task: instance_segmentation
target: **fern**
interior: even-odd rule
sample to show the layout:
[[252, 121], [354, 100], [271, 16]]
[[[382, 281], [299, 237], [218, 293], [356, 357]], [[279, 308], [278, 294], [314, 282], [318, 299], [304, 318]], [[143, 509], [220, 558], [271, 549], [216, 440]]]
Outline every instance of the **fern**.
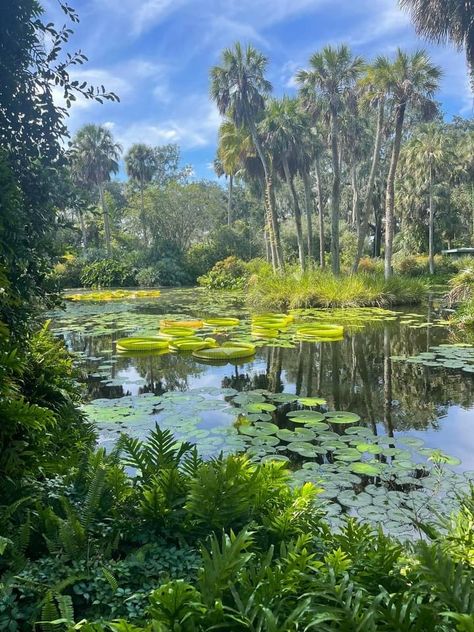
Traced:
[[221, 544], [215, 535], [211, 535], [209, 550], [205, 547], [201, 548], [202, 560], [202, 568], [198, 582], [204, 602], [210, 605], [227, 589], [232, 579], [234, 582], [237, 574], [254, 555], [247, 550], [253, 545], [253, 533], [244, 528], [237, 536], [231, 530], [230, 535], [223, 534]]

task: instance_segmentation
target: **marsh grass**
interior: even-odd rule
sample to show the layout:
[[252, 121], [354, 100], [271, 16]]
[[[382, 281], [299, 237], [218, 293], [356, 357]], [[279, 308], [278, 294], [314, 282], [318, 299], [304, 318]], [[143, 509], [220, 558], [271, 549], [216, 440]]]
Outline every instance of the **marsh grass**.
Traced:
[[355, 275], [347, 275], [335, 276], [328, 271], [313, 269], [302, 272], [298, 267], [291, 267], [282, 275], [263, 270], [254, 274], [249, 281], [248, 301], [253, 307], [288, 309], [311, 307], [342, 307], [387, 306], [421, 303], [429, 287], [429, 282], [425, 279], [395, 276], [386, 282], [381, 274], [359, 273]]

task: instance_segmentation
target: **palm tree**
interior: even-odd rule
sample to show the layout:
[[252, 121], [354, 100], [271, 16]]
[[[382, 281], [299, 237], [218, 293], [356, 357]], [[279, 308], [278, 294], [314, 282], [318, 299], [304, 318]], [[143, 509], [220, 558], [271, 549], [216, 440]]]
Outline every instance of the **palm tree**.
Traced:
[[364, 202], [357, 225], [357, 248], [353, 268], [353, 273], [357, 271], [368, 229], [370, 210], [373, 203], [373, 196], [375, 180], [379, 166], [385, 118], [385, 106], [387, 97], [390, 62], [387, 57], [379, 56], [367, 69], [366, 75], [362, 79], [360, 83], [363, 103], [371, 106], [376, 104], [377, 112], [376, 133], [370, 170]]
[[418, 33], [433, 41], [442, 42], [451, 41], [460, 49], [465, 48], [467, 61], [471, 77], [471, 85], [474, 85], [474, 8], [472, 0], [400, 0], [400, 5], [408, 10]]
[[259, 125], [259, 130], [269, 151], [274, 157], [274, 163], [280, 162], [284, 176], [293, 200], [298, 248], [298, 256], [301, 267], [305, 269], [305, 256], [302, 223], [302, 215], [294, 182], [301, 156], [300, 150], [305, 130], [304, 119], [302, 113], [299, 109], [297, 100], [286, 97], [280, 100], [273, 100], [269, 102], [265, 111], [265, 116]]
[[103, 126], [92, 124], [87, 124], [78, 130], [72, 142], [71, 153], [73, 171], [80, 182], [84, 185], [93, 185], [98, 188], [100, 204], [103, 212], [105, 240], [107, 255], [111, 256], [111, 237], [109, 216], [107, 206], [104, 199], [104, 183], [109, 181], [112, 173], [117, 173], [119, 168], [118, 163], [122, 149], [119, 144], [115, 143], [110, 130]]
[[125, 163], [127, 175], [139, 185], [141, 201], [141, 213], [140, 215], [144, 240], [148, 242], [144, 203], [144, 192], [145, 184], [150, 183], [157, 169], [155, 153], [152, 147], [141, 143], [137, 143], [131, 146], [125, 157]]
[[257, 124], [263, 114], [265, 103], [265, 99], [271, 91], [272, 87], [269, 81], [265, 78], [265, 72], [268, 61], [266, 57], [250, 45], [243, 49], [239, 42], [231, 49], [225, 49], [222, 54], [220, 66], [216, 66], [211, 69], [211, 97], [216, 103], [220, 114], [228, 116], [238, 127], [246, 127], [249, 131], [254, 145], [264, 171], [266, 205], [269, 218], [270, 239], [273, 245], [274, 268], [284, 268], [273, 186], [273, 167], [270, 160], [265, 153], [257, 129]]
[[232, 120], [228, 120], [223, 122], [220, 126], [218, 135], [219, 141], [217, 152], [217, 160], [219, 167], [219, 172], [216, 170], [218, 177], [224, 175], [229, 178], [228, 206], [227, 213], [227, 222], [230, 227], [232, 221], [232, 202], [233, 186], [234, 180], [241, 168], [244, 157], [250, 153], [253, 149], [253, 145], [248, 132], [245, 128], [236, 126]]
[[387, 178], [385, 208], [385, 278], [388, 279], [392, 274], [393, 237], [394, 231], [395, 181], [400, 152], [403, 128], [407, 106], [418, 106], [428, 116], [433, 114], [437, 110], [432, 98], [438, 86], [441, 75], [440, 68], [432, 64], [425, 51], [417, 51], [410, 55], [398, 49], [395, 59], [388, 69], [387, 84], [393, 103], [395, 119], [395, 126], [389, 170]]
[[430, 274], [434, 274], [434, 227], [436, 192], [441, 183], [448, 175], [449, 166], [456, 164], [456, 157], [450, 146], [449, 138], [438, 124], [429, 124], [421, 127], [419, 131], [403, 149], [406, 170], [414, 179], [423, 192], [427, 191], [428, 201], [429, 251], [429, 268]]
[[305, 97], [312, 92], [321, 96], [329, 118], [332, 165], [331, 225], [331, 251], [332, 269], [335, 274], [339, 274], [340, 270], [339, 235], [339, 219], [341, 182], [339, 125], [341, 112], [344, 108], [345, 96], [355, 83], [364, 66], [361, 57], [352, 57], [350, 50], [347, 46], [343, 45], [336, 48], [327, 45], [321, 52], [313, 54], [309, 61], [310, 70], [302, 70], [297, 73], [297, 82], [302, 86]]

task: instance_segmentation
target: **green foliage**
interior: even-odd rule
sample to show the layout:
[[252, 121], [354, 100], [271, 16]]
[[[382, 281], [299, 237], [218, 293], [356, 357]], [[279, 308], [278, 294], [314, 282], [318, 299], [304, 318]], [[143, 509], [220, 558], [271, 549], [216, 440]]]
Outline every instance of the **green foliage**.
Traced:
[[420, 302], [428, 289], [428, 285], [425, 280], [396, 276], [386, 281], [378, 273], [335, 276], [328, 272], [317, 269], [311, 269], [303, 272], [296, 266], [288, 269], [284, 275], [275, 274], [264, 270], [250, 277], [248, 299], [251, 304], [260, 308], [282, 309], [306, 307], [337, 307], [382, 306], [416, 303]]
[[199, 284], [210, 289], [241, 289], [245, 286], [248, 274], [245, 262], [234, 256], [230, 256], [222, 261], [218, 261], [208, 273], [198, 278]]
[[[336, 533], [327, 526], [317, 500], [318, 490], [310, 484], [292, 490], [287, 486], [289, 472], [281, 462], [253, 465], [241, 457], [220, 458], [203, 464], [189, 445], [175, 442], [169, 432], [156, 428], [146, 443], [122, 437], [119, 450], [107, 456], [103, 450], [90, 455], [77, 470], [64, 478], [55, 494], [48, 489], [36, 503], [35, 515], [30, 515], [30, 529], [45, 540], [53, 555], [45, 556], [43, 551], [36, 560], [28, 543], [23, 567], [14, 575], [4, 574], [5, 590], [0, 602], [0, 629], [32, 631], [34, 621], [47, 629], [83, 620], [83, 630], [187, 630], [232, 629], [291, 632], [317, 625], [317, 630], [349, 630], [395, 632], [402, 630], [448, 632], [454, 628], [470, 631], [474, 610], [474, 569], [472, 563], [472, 497], [461, 498], [460, 514], [452, 516], [449, 524], [431, 528], [436, 541], [404, 544], [350, 518]], [[25, 500], [9, 513], [21, 512], [32, 500]], [[113, 619], [110, 623], [93, 623]]]
[[129, 263], [113, 259], [102, 259], [85, 266], [81, 275], [81, 282], [86, 287], [102, 288], [103, 287], [124, 287], [136, 285], [135, 274], [136, 276], [136, 270], [130, 267]]

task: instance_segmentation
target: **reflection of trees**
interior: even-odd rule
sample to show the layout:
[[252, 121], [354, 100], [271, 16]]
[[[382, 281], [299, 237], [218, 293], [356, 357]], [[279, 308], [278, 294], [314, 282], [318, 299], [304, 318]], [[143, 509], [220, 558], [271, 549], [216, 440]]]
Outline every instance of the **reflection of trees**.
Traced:
[[444, 334], [437, 329], [411, 329], [392, 322], [385, 322], [383, 326], [371, 327], [335, 343], [304, 343], [304, 352], [298, 349], [285, 353], [284, 368], [289, 381], [297, 384], [301, 393], [326, 398], [330, 408], [354, 411], [375, 428], [377, 423], [383, 423], [388, 432], [437, 427], [439, 417], [445, 415], [449, 405], [454, 404], [468, 407], [474, 404], [474, 380], [420, 365], [391, 361], [392, 355], [410, 356], [426, 350], [427, 345], [436, 345], [443, 341]]

